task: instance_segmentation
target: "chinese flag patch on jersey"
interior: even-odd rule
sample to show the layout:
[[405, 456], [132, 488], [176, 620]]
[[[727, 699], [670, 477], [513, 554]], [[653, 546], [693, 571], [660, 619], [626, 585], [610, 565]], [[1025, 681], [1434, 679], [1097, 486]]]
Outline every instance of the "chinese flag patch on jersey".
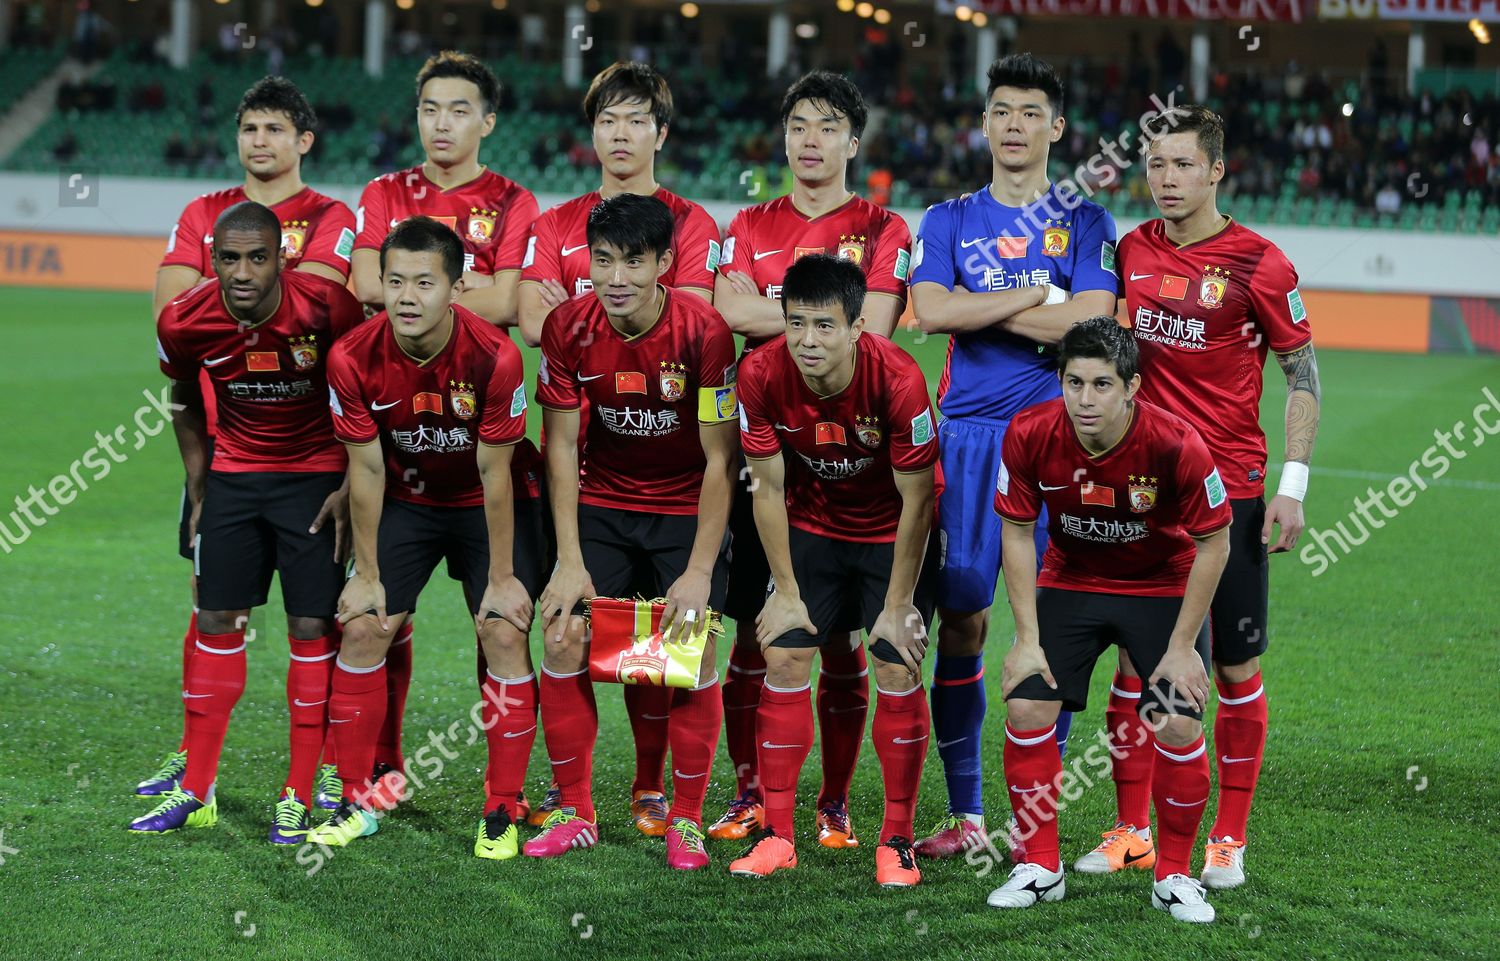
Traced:
[[832, 422], [818, 422], [815, 428], [815, 444], [830, 444], [847, 445], [846, 434], [842, 425]]
[[443, 401], [440, 394], [432, 392], [420, 392], [413, 397], [413, 410], [415, 414], [426, 413], [442, 414], [443, 406]]
[[246, 370], [252, 372], [259, 372], [280, 371], [279, 353], [272, 351], [252, 351], [246, 353]]
[[627, 393], [636, 393], [643, 394], [647, 393], [647, 383], [645, 375], [640, 372], [632, 371], [628, 372], [617, 372], [615, 376], [616, 392], [620, 394]]
[[1172, 275], [1163, 275], [1159, 291], [1159, 296], [1164, 299], [1184, 300], [1188, 291], [1189, 279], [1185, 277]]
[[1086, 505], [1102, 506], [1111, 508], [1115, 506], [1114, 488], [1110, 486], [1098, 485], [1091, 482], [1084, 482], [1080, 488], [1081, 502]]
[[1023, 237], [1000, 236], [996, 238], [996, 256], [1003, 259], [1021, 259], [1027, 257], [1028, 242], [1029, 238]]

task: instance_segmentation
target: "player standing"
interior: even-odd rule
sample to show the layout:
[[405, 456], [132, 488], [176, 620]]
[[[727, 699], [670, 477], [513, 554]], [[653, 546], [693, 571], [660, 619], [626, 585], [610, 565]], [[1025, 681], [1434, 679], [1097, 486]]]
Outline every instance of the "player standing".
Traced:
[[[367, 306], [382, 310], [385, 300], [379, 265], [379, 249], [391, 229], [410, 216], [428, 216], [456, 232], [464, 246], [463, 287], [457, 303], [503, 328], [516, 324], [517, 287], [529, 229], [539, 210], [533, 195], [525, 188], [491, 170], [479, 161], [479, 148], [495, 127], [501, 83], [482, 61], [468, 54], [448, 50], [426, 60], [416, 79], [418, 128], [426, 159], [421, 165], [372, 179], [361, 195], [352, 271], [354, 292]], [[409, 620], [394, 641], [386, 661], [391, 698], [376, 760], [381, 783], [376, 803], [389, 808], [405, 793], [401, 727], [411, 674], [411, 633]], [[541, 457], [530, 440], [522, 440], [513, 452], [511, 463], [517, 497], [538, 484]]]
[[[591, 794], [592, 756], [599, 725], [594, 693], [588, 673], [583, 618], [573, 616], [579, 600], [597, 596], [667, 598], [663, 619], [673, 633], [721, 608], [727, 574], [726, 539], [736, 447], [734, 338], [716, 310], [699, 298], [666, 288], [660, 278], [672, 267], [675, 220], [669, 207], [658, 199], [624, 193], [599, 202], [587, 223], [593, 296], [571, 300], [551, 313], [544, 327], [538, 392], [547, 436], [547, 472], [558, 547], [558, 566], [539, 602], [546, 636], [541, 698], [546, 744], [563, 805], [548, 816], [542, 833], [524, 845], [528, 857], [555, 857], [598, 841]], [[696, 688], [673, 690], [669, 725], [674, 787], [666, 837], [668, 867], [690, 870], [707, 866], [700, 816], [723, 713], [711, 639]], [[579, 452], [577, 410], [586, 395], [591, 410], [585, 447]]]
[[454, 232], [430, 218], [407, 218], [388, 233], [378, 254], [387, 308], [339, 346], [329, 361], [334, 430], [348, 448], [355, 570], [338, 601], [344, 637], [333, 675], [329, 717], [337, 742], [344, 801], [332, 817], [309, 835], [309, 841], [340, 846], [379, 829], [370, 805], [372, 764], [387, 708], [386, 656], [392, 641], [437, 565], [446, 559], [450, 575], [461, 581], [489, 670], [482, 685], [482, 724], [488, 741], [487, 798], [475, 845], [475, 856], [503, 860], [518, 854], [519, 795], [536, 731], [536, 684], [527, 643], [533, 598], [549, 569], [539, 500], [512, 493], [511, 455], [525, 435], [526, 396], [521, 355], [508, 336], [456, 302], [462, 290], [463, 247]]
[[[1211, 888], [1232, 888], [1245, 882], [1243, 862], [1249, 812], [1264, 754], [1269, 713], [1258, 658], [1267, 651], [1268, 553], [1291, 551], [1304, 527], [1302, 506], [1319, 419], [1320, 387], [1311, 333], [1293, 265], [1276, 245], [1218, 212], [1216, 188], [1224, 173], [1222, 119], [1204, 107], [1184, 104], [1148, 123], [1147, 180], [1162, 217], [1139, 226], [1120, 242], [1124, 297], [1139, 345], [1145, 379], [1141, 397], [1185, 419], [1200, 431], [1224, 479], [1236, 523], [1228, 563], [1209, 612], [1219, 705], [1214, 727], [1220, 793], [1217, 817], [1209, 833], [1202, 883]], [[1133, 827], [1146, 824], [1151, 794], [1150, 735], [1132, 708], [1142, 685], [1128, 658], [1122, 656], [1109, 709], [1118, 808], [1117, 822], [1098, 847], [1078, 861], [1079, 870], [1113, 871], [1150, 844]], [[1267, 352], [1274, 352], [1287, 380], [1285, 463], [1278, 491], [1267, 506], [1263, 498], [1268, 446], [1258, 419]]]
[[876, 880], [884, 887], [909, 887], [921, 881], [912, 846], [914, 809], [931, 725], [921, 673], [931, 607], [915, 600], [933, 518], [936, 433], [925, 382], [916, 362], [884, 336], [863, 336], [864, 275], [856, 265], [827, 255], [811, 255], [792, 264], [782, 282], [785, 333], [740, 362], [741, 437], [754, 482], [756, 523], [774, 574], [774, 587], [755, 624], [768, 669], [757, 716], [759, 766], [767, 827], [729, 871], [736, 876], [761, 877], [796, 865], [793, 825], [796, 785], [814, 736], [809, 692], [812, 655], [828, 639], [867, 630], [876, 666], [877, 700], [872, 733], [885, 785], [885, 817], [876, 854]]
[[[343, 286], [306, 272], [283, 271], [282, 225], [273, 210], [248, 200], [226, 209], [213, 226], [215, 282], [204, 282], [165, 307], [157, 324], [161, 368], [172, 381], [172, 401], [184, 408], [172, 418], [188, 480], [189, 526], [200, 605], [198, 631], [182, 696], [187, 709], [187, 759], [180, 780], [162, 793], [159, 806], [129, 826], [136, 833], [164, 833], [184, 827], [210, 827], [218, 821], [215, 784], [224, 737], [246, 679], [246, 626], [251, 609], [265, 604], [273, 570], [280, 574], [291, 655], [287, 687], [291, 710], [290, 763], [286, 783], [276, 804], [269, 836], [274, 843], [300, 842], [310, 826], [309, 804], [326, 731], [330, 668], [335, 644], [333, 614], [343, 577], [345, 509], [344, 459], [325, 408], [325, 361], [333, 344], [364, 319], [359, 305]], [[208, 434], [198, 375], [207, 370], [220, 412], [217, 446], [210, 465]]]
[[[237, 149], [246, 176], [243, 185], [203, 195], [188, 204], [173, 229], [157, 274], [153, 304], [154, 317], [159, 318], [165, 306], [215, 273], [212, 248], [214, 223], [223, 211], [247, 200], [268, 206], [281, 224], [281, 247], [287, 267], [346, 283], [354, 238], [354, 217], [346, 205], [303, 185], [300, 163], [314, 142], [317, 117], [298, 87], [283, 77], [266, 77], [249, 87], [236, 109]], [[157, 772], [137, 784], [136, 793], [147, 797], [166, 793], [183, 776], [187, 748], [185, 716], [183, 737], [177, 750], [167, 756]], [[211, 457], [217, 406], [207, 369], [200, 376]], [[197, 639], [197, 598], [183, 641], [182, 673], [184, 690]], [[179, 554], [188, 560], [193, 558], [189, 527], [190, 499], [184, 495], [179, 531]], [[331, 768], [319, 772], [318, 793], [321, 804], [335, 780]]]
[[[1008, 56], [990, 65], [983, 127], [992, 155], [992, 180], [983, 190], [930, 207], [921, 223], [912, 272], [912, 297], [917, 320], [924, 331], [951, 334], [947, 363], [938, 387], [940, 452], [945, 487], [938, 504], [941, 563], [938, 580], [938, 646], [932, 700], [933, 725], [949, 794], [949, 815], [916, 848], [922, 856], [947, 857], [984, 844], [980, 734], [986, 706], [983, 678], [983, 648], [1001, 564], [1001, 526], [990, 501], [1006, 424], [1023, 408], [1059, 396], [1051, 348], [1076, 321], [1114, 311], [1118, 286], [1114, 268], [1115, 223], [1103, 208], [1049, 183], [1047, 169], [1050, 147], [1065, 131], [1063, 85], [1051, 66], [1027, 53]], [[1059, 730], [1059, 750], [1065, 742], [1068, 714]], [[1038, 551], [1046, 534], [1038, 530]]]
[[[1093, 666], [1107, 645], [1118, 644], [1150, 679], [1138, 709], [1158, 732], [1153, 762], [1158, 832], [1152, 904], [1182, 922], [1210, 922], [1215, 916], [1200, 884], [1188, 876], [1191, 853], [1210, 789], [1201, 716], [1208, 701], [1209, 641], [1204, 620], [1228, 554], [1231, 517], [1225, 486], [1199, 435], [1185, 420], [1134, 398], [1141, 383], [1135, 339], [1111, 317], [1099, 316], [1073, 327], [1061, 340], [1058, 359], [1063, 397], [1017, 413], [1006, 433], [993, 508], [1002, 516], [1005, 584], [1016, 622], [1016, 642], [1004, 661], [1003, 693], [1007, 700], [1003, 772], [1024, 840], [1025, 858], [987, 899], [994, 908], [1023, 908], [1063, 898], [1066, 886], [1059, 856], [1056, 808], [1063, 772], [1053, 730], [1061, 709], [1084, 710]], [[1046, 505], [1050, 519], [1049, 545], [1037, 574], [1032, 528]]]
[[[902, 217], [855, 195], [847, 188], [848, 167], [857, 154], [869, 111], [860, 91], [847, 77], [819, 70], [798, 79], [785, 93], [780, 114], [794, 183], [791, 195], [744, 209], [734, 217], [726, 234], [713, 301], [735, 332], [744, 336], [746, 354], [786, 330], [780, 303], [782, 277], [802, 255], [828, 253], [858, 264], [865, 274], [864, 331], [889, 338], [904, 307], [910, 261], [911, 233]], [[727, 747], [737, 775], [737, 797], [708, 833], [715, 838], [739, 839], [762, 827], [763, 805], [757, 770], [756, 715], [767, 665], [749, 627], [764, 605], [770, 572], [757, 532], [748, 487], [739, 484], [732, 516], [733, 548], [727, 614], [746, 628], [732, 650], [724, 689]], [[817, 802], [820, 843], [836, 849], [859, 844], [848, 818], [847, 796], [864, 732], [869, 696], [865, 650], [854, 635], [834, 634], [823, 649], [818, 696], [819, 725], [823, 733], [823, 781]]]
[[[673, 99], [665, 78], [649, 64], [619, 61], [595, 76], [582, 102], [604, 178], [600, 188], [543, 212], [533, 224], [521, 276], [518, 322], [527, 344], [539, 344], [544, 321], [552, 309], [593, 289], [590, 274], [591, 257], [586, 233], [588, 214], [603, 199], [624, 193], [655, 197], [668, 205], [676, 221], [672, 266], [660, 279], [664, 285], [712, 301], [719, 246], [718, 226], [702, 206], [672, 194], [656, 182], [653, 160], [665, 141], [673, 115]], [[667, 810], [663, 768], [668, 745], [668, 716], [671, 692], [663, 688], [626, 685], [624, 698], [635, 741], [637, 762], [631, 807], [637, 829], [650, 836], [664, 836]], [[559, 804], [555, 787], [531, 815], [531, 823], [540, 824]], [[581, 430], [587, 431], [587, 406], [580, 408]]]

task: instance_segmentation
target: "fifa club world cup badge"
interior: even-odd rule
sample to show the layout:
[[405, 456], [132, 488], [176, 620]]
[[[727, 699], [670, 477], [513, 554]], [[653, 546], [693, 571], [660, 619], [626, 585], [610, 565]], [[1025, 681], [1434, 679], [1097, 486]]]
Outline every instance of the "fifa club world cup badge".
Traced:
[[494, 234], [495, 223], [498, 215], [496, 211], [476, 207], [471, 209], [467, 224], [467, 238], [470, 242], [482, 245], [490, 242]]
[[878, 448], [883, 437], [878, 418], [873, 416], [857, 415], [855, 419], [857, 438], [862, 445], [868, 448]]
[[450, 380], [449, 387], [450, 405], [454, 416], [462, 420], [472, 419], [476, 413], [474, 385], [466, 382]]
[[1043, 236], [1043, 254], [1052, 257], [1061, 257], [1066, 255], [1070, 241], [1070, 233], [1069, 226], [1066, 222], [1047, 220]]
[[663, 361], [660, 365], [660, 379], [659, 383], [661, 399], [666, 402], [675, 402], [680, 400], [686, 395], [687, 373], [687, 366], [681, 363]]
[[1158, 478], [1141, 475], [1129, 475], [1128, 500], [1131, 511], [1137, 513], [1144, 513], [1153, 508], [1156, 502], [1158, 489]]
[[292, 336], [288, 341], [290, 351], [295, 367], [299, 371], [307, 371], [313, 369], [317, 364], [319, 353], [315, 335]]
[[849, 261], [856, 265], [860, 265], [864, 256], [866, 236], [862, 235], [841, 235], [837, 249], [837, 258]]
[[1221, 267], [1211, 266], [1205, 266], [1205, 272], [1201, 279], [1198, 305], [1205, 308], [1215, 309], [1221, 306], [1227, 294], [1228, 279], [1231, 272]]
[[287, 260], [293, 260], [299, 257], [305, 246], [306, 234], [310, 223], [305, 220], [291, 220], [282, 222], [282, 250]]

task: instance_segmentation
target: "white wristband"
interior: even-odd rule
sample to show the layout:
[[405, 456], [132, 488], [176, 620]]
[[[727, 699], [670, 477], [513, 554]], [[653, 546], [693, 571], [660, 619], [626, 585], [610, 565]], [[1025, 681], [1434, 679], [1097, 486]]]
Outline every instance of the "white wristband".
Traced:
[[1054, 284], [1048, 284], [1048, 294], [1044, 304], [1048, 305], [1064, 303], [1068, 300], [1068, 291]]
[[1309, 466], [1298, 462], [1288, 462], [1283, 465], [1282, 474], [1277, 492], [1278, 496], [1287, 496], [1299, 502], [1303, 501], [1307, 490], [1309, 475]]

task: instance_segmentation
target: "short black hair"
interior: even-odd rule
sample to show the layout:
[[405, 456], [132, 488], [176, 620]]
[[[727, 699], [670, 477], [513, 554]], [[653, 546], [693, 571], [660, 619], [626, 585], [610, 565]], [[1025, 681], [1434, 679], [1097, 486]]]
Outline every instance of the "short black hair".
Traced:
[[439, 253], [445, 275], [450, 282], [456, 281], [462, 276], [464, 265], [464, 249], [458, 235], [445, 224], [425, 216], [414, 216], [401, 221], [389, 231], [381, 245], [379, 264], [384, 275], [388, 250], [396, 249], [415, 252], [432, 252]]
[[497, 110], [501, 93], [501, 83], [491, 69], [477, 57], [460, 51], [446, 50], [427, 59], [419, 71], [416, 80], [416, 92], [419, 103], [425, 83], [433, 79], [454, 77], [470, 81], [478, 87], [484, 114], [492, 113]]
[[798, 259], [787, 269], [782, 282], [781, 301], [784, 318], [788, 314], [790, 302], [795, 301], [813, 306], [828, 306], [837, 304], [843, 308], [846, 322], [851, 324], [860, 317], [867, 290], [867, 284], [863, 270], [851, 261], [825, 254], [809, 254]]
[[265, 76], [246, 90], [236, 109], [235, 119], [237, 128], [246, 113], [252, 111], [280, 112], [285, 114], [299, 134], [317, 129], [318, 121], [316, 114], [303, 93], [291, 80], [280, 76]]
[[1077, 323], [1065, 333], [1059, 344], [1057, 362], [1060, 375], [1065, 372], [1069, 362], [1076, 358], [1104, 360], [1113, 364], [1122, 381], [1127, 384], [1139, 371], [1139, 350], [1134, 334], [1120, 325], [1113, 316], [1098, 315]]
[[636, 61], [621, 61], [613, 64], [602, 71], [593, 79], [583, 101], [583, 107], [586, 118], [592, 125], [600, 111], [616, 104], [643, 101], [650, 103], [650, 111], [658, 130], [666, 128], [671, 122], [674, 110], [672, 94], [664, 76], [651, 65]]
[[590, 211], [586, 225], [586, 237], [591, 248], [601, 242], [609, 244], [628, 256], [638, 256], [650, 253], [658, 258], [673, 247], [676, 223], [670, 208], [658, 198], [625, 193], [602, 200]]
[[1218, 114], [1205, 106], [1193, 104], [1182, 104], [1173, 107], [1153, 117], [1144, 124], [1143, 129], [1148, 143], [1165, 136], [1176, 133], [1195, 133], [1198, 145], [1203, 151], [1211, 165], [1222, 159], [1224, 150], [1224, 121]]
[[832, 71], [817, 70], [805, 74], [789, 87], [783, 99], [781, 109], [781, 121], [784, 129], [797, 103], [806, 100], [823, 103], [832, 108], [835, 115], [849, 119], [852, 137], [860, 137], [868, 120], [868, 107], [858, 87], [848, 78]]
[[1064, 114], [1064, 84], [1049, 62], [1036, 58], [1029, 52], [1008, 55], [993, 62], [989, 68], [986, 95], [986, 107], [998, 88], [1004, 86], [1022, 89], [1035, 89], [1041, 91], [1047, 96], [1054, 119]]
[[269, 207], [250, 201], [243, 201], [230, 206], [220, 213], [214, 224], [214, 247], [222, 231], [234, 230], [270, 233], [274, 239], [271, 246], [278, 251], [281, 247], [282, 237], [281, 222]]

